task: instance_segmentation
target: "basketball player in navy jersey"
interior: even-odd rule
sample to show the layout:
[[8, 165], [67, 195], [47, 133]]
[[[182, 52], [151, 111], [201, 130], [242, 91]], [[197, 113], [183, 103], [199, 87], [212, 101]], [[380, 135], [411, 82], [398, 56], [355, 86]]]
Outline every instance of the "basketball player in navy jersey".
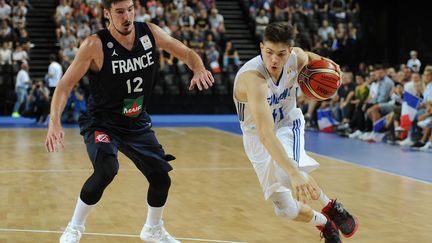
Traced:
[[[273, 202], [276, 215], [301, 222], [308, 222], [318, 227], [321, 231], [326, 243], [341, 243], [339, 231], [346, 237], [352, 236], [357, 229], [358, 224], [353, 216], [346, 211], [340, 203], [328, 198], [313, 179], [306, 173], [316, 168], [320, 165], [312, 158], [307, 155], [304, 149], [304, 118], [300, 109], [296, 107], [297, 90], [299, 86], [297, 79], [299, 71], [310, 61], [323, 58], [317, 55], [292, 46], [294, 31], [290, 24], [274, 22], [266, 27], [261, 48], [261, 55], [246, 62], [238, 72], [235, 79], [233, 96], [242, 129], [244, 149], [255, 170], [264, 192], [264, 198]], [[320, 212], [313, 210], [306, 202], [311, 199], [318, 200], [325, 206]]]
[[147, 179], [149, 183], [147, 198], [148, 208], [147, 218], [139, 238], [146, 242], [169, 243], [179, 243], [163, 227], [162, 216], [171, 182], [168, 172], [173, 169], [167, 161], [174, 159], [172, 155], [167, 155], [157, 140], [151, 128], [151, 120], [145, 109], [157, 78], [159, 56], [156, 50], [160, 47], [185, 63], [194, 73], [189, 87], [191, 91], [196, 85], [199, 90], [210, 88], [214, 82], [212, 75], [204, 66], [199, 56], [180, 42], [167, 34], [155, 24], [134, 22], [135, 13], [133, 0], [103, 0], [104, 15], [109, 21], [108, 27], [85, 39], [72, 63], [58, 85], [54, 94], [51, 107], [51, 116], [45, 145], [48, 152], [53, 152], [64, 146], [64, 133], [60, 123], [60, 118], [71, 90], [88, 71], [90, 82], [90, 92], [88, 112], [80, 117], [80, 132], [84, 139], [94, 170], [81, 189], [72, 218], [60, 239], [60, 243], [77, 243], [82, 236], [87, 216], [100, 199], [105, 189], [115, 177], [119, 168], [117, 156], [119, 150], [130, 158]]

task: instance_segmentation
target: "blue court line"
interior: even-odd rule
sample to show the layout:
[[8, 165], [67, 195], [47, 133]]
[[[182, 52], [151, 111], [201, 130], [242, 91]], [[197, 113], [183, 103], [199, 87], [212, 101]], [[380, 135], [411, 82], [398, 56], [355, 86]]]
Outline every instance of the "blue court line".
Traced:
[[[370, 144], [362, 141], [345, 138], [340, 137], [334, 134], [329, 134], [316, 132], [306, 131], [305, 136], [305, 146], [306, 150], [319, 154], [360, 165], [408, 177], [427, 182], [432, 183], [432, 153], [422, 152], [418, 151], [404, 150], [399, 147], [381, 143]], [[236, 115], [152, 115], [152, 122], [155, 127], [209, 127], [236, 134], [241, 134], [239, 123]], [[0, 117], [0, 128], [41, 128], [46, 129], [46, 125], [35, 125], [34, 120], [23, 118]], [[67, 125], [64, 127], [77, 127], [77, 125]]]

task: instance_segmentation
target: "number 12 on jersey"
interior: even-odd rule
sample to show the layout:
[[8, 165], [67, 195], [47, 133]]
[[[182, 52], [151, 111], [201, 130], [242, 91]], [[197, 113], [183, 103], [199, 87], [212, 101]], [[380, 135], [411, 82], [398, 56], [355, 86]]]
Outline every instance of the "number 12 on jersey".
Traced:
[[[141, 87], [143, 80], [141, 77], [135, 77], [132, 82], [134, 86], [133, 91], [134, 93], [138, 93], [143, 91], [142, 87]], [[127, 83], [128, 94], [132, 93], [132, 86], [130, 78], [129, 80], [128, 78]], [[134, 84], [137, 83], [136, 85]]]

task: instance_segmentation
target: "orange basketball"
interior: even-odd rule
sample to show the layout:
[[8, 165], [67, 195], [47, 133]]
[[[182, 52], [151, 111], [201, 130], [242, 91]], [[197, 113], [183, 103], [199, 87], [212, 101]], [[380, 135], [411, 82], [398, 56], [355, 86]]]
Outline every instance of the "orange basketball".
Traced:
[[339, 74], [336, 65], [326, 60], [313, 60], [303, 67], [298, 76], [298, 81], [301, 89], [304, 94], [309, 98], [313, 100], [320, 101], [325, 100], [331, 97], [335, 94], [341, 83]]

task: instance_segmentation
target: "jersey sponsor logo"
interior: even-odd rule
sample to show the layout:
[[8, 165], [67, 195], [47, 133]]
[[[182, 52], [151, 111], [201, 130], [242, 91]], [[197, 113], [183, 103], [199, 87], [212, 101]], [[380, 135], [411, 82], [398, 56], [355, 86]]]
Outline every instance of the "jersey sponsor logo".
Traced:
[[124, 103], [122, 111], [122, 114], [128, 117], [136, 117], [141, 113], [143, 106], [143, 96], [141, 96], [135, 99], [124, 99]]
[[112, 63], [112, 70], [113, 74], [118, 74], [133, 72], [135, 71], [144, 69], [154, 64], [153, 58], [152, 56], [152, 52], [147, 52], [147, 53], [141, 56], [142, 57], [131, 58], [124, 60], [115, 60], [111, 61]]
[[140, 37], [140, 41], [145, 51], [146, 50], [147, 50], [151, 48], [152, 46], [151, 40], [150, 39], [148, 35], [143, 35], [145, 36]]
[[267, 100], [270, 106], [275, 104], [279, 104], [281, 101], [285, 99], [289, 96], [290, 96], [290, 91], [292, 87], [288, 88], [287, 88], [278, 96], [277, 96], [274, 94], [273, 94], [269, 97], [267, 97]]
[[96, 145], [98, 143], [110, 143], [111, 139], [109, 135], [105, 134], [104, 132], [96, 131], [94, 133], [95, 141]]
[[115, 49], [114, 48], [112, 55], [111, 54], [112, 58], [114, 56], [118, 56], [118, 54], [117, 54]]

